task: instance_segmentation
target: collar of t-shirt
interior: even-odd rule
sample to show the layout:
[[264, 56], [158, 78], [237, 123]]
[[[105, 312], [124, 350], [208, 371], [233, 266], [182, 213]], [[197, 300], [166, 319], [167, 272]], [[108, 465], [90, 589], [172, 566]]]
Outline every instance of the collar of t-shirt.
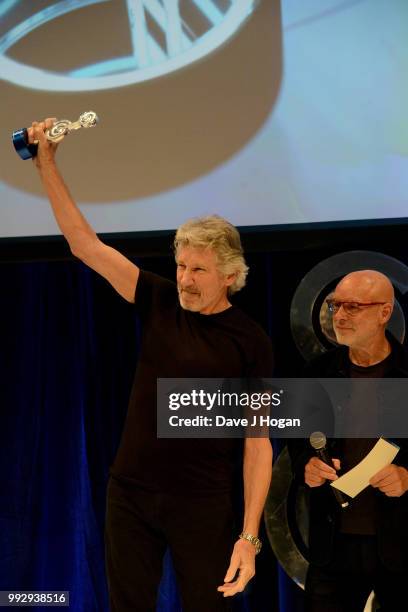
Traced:
[[385, 359], [380, 362], [373, 365], [364, 367], [354, 364], [348, 357], [348, 362], [349, 376], [352, 378], [382, 378], [386, 376], [387, 372], [391, 369], [392, 365], [392, 353], [390, 353]]

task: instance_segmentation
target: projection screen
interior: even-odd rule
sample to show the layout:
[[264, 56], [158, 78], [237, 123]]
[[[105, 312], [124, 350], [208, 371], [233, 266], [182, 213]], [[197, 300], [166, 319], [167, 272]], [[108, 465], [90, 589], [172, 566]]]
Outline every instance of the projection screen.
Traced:
[[101, 117], [98, 127], [69, 135], [59, 147], [58, 157], [65, 179], [87, 218], [99, 233], [169, 230], [190, 217], [217, 212], [240, 227], [405, 217], [408, 188], [408, 124], [405, 118], [408, 105], [408, 64], [407, 43], [408, 3], [404, 0], [260, 0], [35, 0], [3, 0], [0, 4], [0, 155], [0, 237], [52, 236], [59, 233], [31, 161], [21, 161], [11, 145], [11, 132], [45, 116], [76, 120], [83, 111], [94, 110]]

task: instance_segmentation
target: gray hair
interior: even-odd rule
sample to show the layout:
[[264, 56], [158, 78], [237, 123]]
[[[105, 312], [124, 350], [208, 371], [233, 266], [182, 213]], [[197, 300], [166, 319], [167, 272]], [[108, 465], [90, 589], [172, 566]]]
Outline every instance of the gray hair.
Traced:
[[236, 276], [232, 284], [228, 289], [228, 294], [231, 295], [244, 287], [246, 282], [246, 277], [249, 269], [244, 258], [239, 232], [233, 225], [223, 218], [217, 215], [212, 215], [203, 217], [191, 219], [178, 228], [174, 241], [174, 249], [176, 257], [180, 248], [188, 246], [201, 249], [212, 249], [216, 254], [220, 271], [225, 275], [235, 274]]

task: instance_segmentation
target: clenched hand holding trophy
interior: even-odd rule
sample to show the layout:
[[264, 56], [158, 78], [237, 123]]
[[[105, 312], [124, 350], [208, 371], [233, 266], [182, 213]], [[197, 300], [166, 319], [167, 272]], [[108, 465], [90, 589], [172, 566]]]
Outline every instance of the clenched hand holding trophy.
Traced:
[[[95, 126], [99, 120], [95, 112], [91, 111], [87, 111], [80, 115], [79, 119], [74, 122], [64, 119], [55, 121], [52, 126], [45, 131], [46, 139], [57, 144], [68, 134], [73, 131], [83, 128], [89, 128]], [[37, 141], [30, 143], [29, 135], [27, 127], [13, 132], [12, 139], [15, 149], [19, 156], [24, 160], [33, 158], [37, 155], [38, 145]]]

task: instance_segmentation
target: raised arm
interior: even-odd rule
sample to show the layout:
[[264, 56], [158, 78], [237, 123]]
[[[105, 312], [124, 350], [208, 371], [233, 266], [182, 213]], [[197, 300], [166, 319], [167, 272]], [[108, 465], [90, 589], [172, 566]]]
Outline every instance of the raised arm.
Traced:
[[45, 130], [51, 127], [54, 119], [47, 119], [42, 122], [33, 122], [32, 127], [28, 129], [29, 142], [38, 141], [38, 152], [34, 160], [42, 182], [52, 207], [55, 218], [63, 234], [68, 242], [72, 253], [87, 265], [108, 280], [118, 293], [128, 301], [133, 303], [139, 272], [139, 268], [119, 252], [103, 243], [98, 237], [81, 212], [74, 201], [56, 165], [55, 156], [57, 145], [48, 141], [45, 135]]

